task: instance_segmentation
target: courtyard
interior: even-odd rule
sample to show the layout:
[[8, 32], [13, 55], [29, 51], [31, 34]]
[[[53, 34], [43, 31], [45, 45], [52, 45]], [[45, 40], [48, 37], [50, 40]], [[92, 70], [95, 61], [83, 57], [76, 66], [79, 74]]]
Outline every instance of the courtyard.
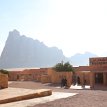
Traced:
[[31, 99], [20, 101], [3, 104], [0, 104], [0, 107], [106, 107], [107, 105], [107, 93], [106, 91], [107, 89], [102, 87], [102, 89], [100, 86], [100, 90], [97, 88], [93, 90], [91, 90], [87, 85], [85, 88], [81, 88], [81, 86], [71, 86], [71, 88], [70, 89], [60, 88], [60, 85], [56, 84], [43, 84], [39, 82], [22, 81], [13, 81], [9, 82], [9, 88], [14, 88], [29, 89], [33, 90], [38, 89], [52, 89], [52, 95], [44, 97]]

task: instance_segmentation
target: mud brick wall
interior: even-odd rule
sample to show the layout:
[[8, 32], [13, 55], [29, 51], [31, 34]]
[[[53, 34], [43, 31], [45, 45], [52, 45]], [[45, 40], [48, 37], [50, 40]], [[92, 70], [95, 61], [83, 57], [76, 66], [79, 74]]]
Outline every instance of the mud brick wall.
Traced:
[[8, 86], [8, 76], [9, 75], [0, 73], [0, 87], [1, 89], [9, 87]]
[[73, 76], [72, 72], [57, 72], [54, 70], [50, 68], [49, 70], [48, 68], [48, 74], [51, 80], [51, 83], [61, 83], [61, 80], [64, 76], [67, 80], [67, 86], [71, 86], [72, 82], [72, 74]]
[[51, 83], [51, 79], [49, 75], [42, 75], [41, 78], [41, 82], [44, 83]]

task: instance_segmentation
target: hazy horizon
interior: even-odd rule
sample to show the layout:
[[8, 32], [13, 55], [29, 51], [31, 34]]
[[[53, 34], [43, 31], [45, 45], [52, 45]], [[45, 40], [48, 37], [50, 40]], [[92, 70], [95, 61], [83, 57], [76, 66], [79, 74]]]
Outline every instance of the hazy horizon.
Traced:
[[34, 39], [36, 39], [42, 42], [48, 46], [51, 47], [55, 46], [62, 50], [65, 56], [69, 57], [72, 56], [77, 53], [81, 53], [90, 52], [95, 54], [99, 56], [105, 56], [107, 55], [107, 51], [105, 47], [106, 46], [107, 26], [107, 1], [105, 0], [89, 0], [91, 1], [83, 0], [10, 0], [12, 1], [2, 0], [4, 1], [0, 1], [0, 13], [1, 18], [0, 23], [0, 56], [6, 40], [8, 36], [9, 31], [13, 31], [13, 29], [17, 29], [21, 34], [21, 35], [25, 35]]

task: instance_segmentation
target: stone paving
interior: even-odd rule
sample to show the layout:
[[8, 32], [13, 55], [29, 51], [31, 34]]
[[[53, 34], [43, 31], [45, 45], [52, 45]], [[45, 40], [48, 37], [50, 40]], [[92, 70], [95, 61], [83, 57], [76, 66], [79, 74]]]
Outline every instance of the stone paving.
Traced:
[[[17, 96], [21, 96], [27, 94], [25, 93], [30, 94], [36, 92], [37, 92], [37, 91], [39, 88], [39, 92], [44, 90], [55, 90], [51, 88], [55, 88], [58, 89], [58, 87], [48, 86], [50, 84], [43, 84], [31, 82], [9, 82], [9, 88], [1, 90], [0, 91], [0, 100], [4, 100], [12, 97], [13, 98]], [[48, 102], [63, 98], [67, 98], [71, 96], [73, 96], [79, 93], [62, 92], [53, 91], [52, 94], [53, 95], [38, 98], [28, 99], [20, 101], [13, 102], [2, 104], [0, 104], [0, 107], [29, 107], [34, 105]], [[62, 90], [64, 89], [63, 87]]]
[[90, 86], [86, 85], [84, 87], [76, 85], [75, 86], [71, 85], [70, 89], [90, 89]]
[[44, 97], [31, 99], [27, 100], [26, 100], [15, 102], [3, 104], [0, 104], [0, 107], [25, 107], [34, 106], [34, 105], [48, 102], [63, 98], [65, 98], [76, 95], [78, 93], [71, 93], [57, 92], [53, 92], [52, 95]]

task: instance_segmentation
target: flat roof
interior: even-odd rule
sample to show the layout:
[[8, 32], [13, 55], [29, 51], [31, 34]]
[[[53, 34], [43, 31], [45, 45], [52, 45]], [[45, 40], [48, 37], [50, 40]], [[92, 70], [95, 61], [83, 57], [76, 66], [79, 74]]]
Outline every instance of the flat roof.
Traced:
[[98, 59], [103, 58], [107, 58], [107, 57], [92, 57], [88, 59]]
[[37, 67], [33, 68], [12, 68], [6, 69], [4, 70], [11, 71], [21, 71], [29, 69], [41, 69], [39, 68], [35, 68]]

